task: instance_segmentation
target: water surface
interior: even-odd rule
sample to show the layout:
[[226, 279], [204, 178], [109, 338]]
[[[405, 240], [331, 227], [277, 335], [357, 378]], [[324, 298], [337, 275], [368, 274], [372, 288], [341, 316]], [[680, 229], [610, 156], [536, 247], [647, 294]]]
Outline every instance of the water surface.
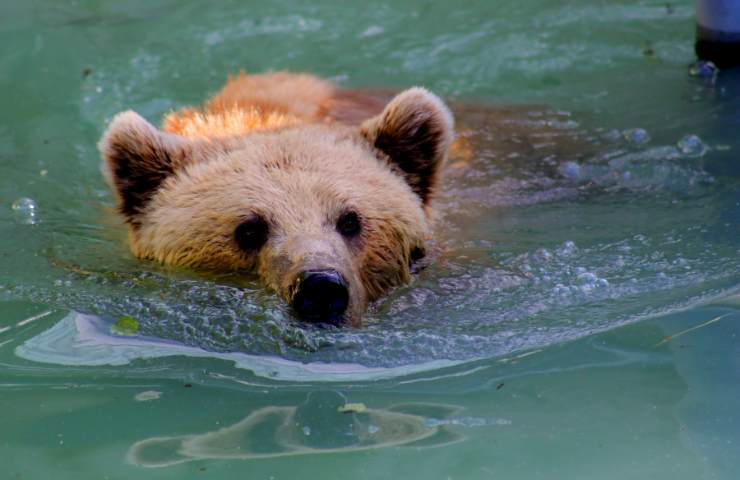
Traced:
[[[737, 166], [740, 78], [735, 71], [708, 78], [692, 77], [692, 2], [627, 1], [616, 3], [530, 1], [472, 2], [456, 6], [408, 1], [349, 7], [338, 3], [281, 1], [264, 4], [181, 2], [17, 2], [0, 5], [0, 300], [0, 408], [13, 414], [0, 417], [0, 458], [11, 458], [9, 471], [27, 478], [84, 474], [232, 478], [238, 471], [279, 478], [301, 472], [355, 472], [364, 477], [489, 478], [495, 475], [556, 478], [730, 478], [737, 465], [737, 423], [729, 406], [738, 400], [735, 342], [740, 264], [740, 171]], [[155, 123], [169, 110], [198, 102], [219, 88], [229, 72], [286, 69], [312, 71], [349, 88], [401, 88], [422, 84], [452, 101], [467, 149], [453, 156], [438, 203], [439, 217], [433, 260], [414, 280], [374, 305], [362, 330], [320, 330], [296, 324], [280, 300], [248, 280], [204, 275], [135, 261], [126, 250], [125, 231], [112, 212], [113, 199], [102, 178], [95, 144], [111, 115], [131, 107]], [[344, 452], [304, 450], [329, 446], [299, 438], [266, 421], [243, 435], [276, 439], [277, 447], [306, 454], [247, 460], [211, 452], [160, 470], [130, 452], [135, 443], [161, 437], [209, 438], [258, 412], [301, 412], [312, 391], [363, 403], [386, 419], [398, 404], [444, 405], [448, 409], [413, 409], [426, 434], [442, 425], [450, 436], [419, 447], [411, 426], [404, 445], [359, 449], [357, 436], [343, 443]], [[109, 327], [124, 315], [137, 319], [141, 330], [133, 338], [112, 334]], [[158, 461], [182, 459], [181, 447], [158, 443]], [[366, 425], [331, 416], [313, 428]], [[719, 317], [718, 321], [657, 346], [664, 337]], [[148, 390], [162, 392], [160, 398], [138, 403], [133, 397]], [[381, 429], [372, 446], [397, 436]]]

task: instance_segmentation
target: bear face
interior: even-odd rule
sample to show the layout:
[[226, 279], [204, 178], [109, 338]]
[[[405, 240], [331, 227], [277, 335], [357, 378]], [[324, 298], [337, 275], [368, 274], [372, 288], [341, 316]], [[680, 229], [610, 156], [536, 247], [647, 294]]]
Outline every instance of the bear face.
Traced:
[[[303, 320], [359, 326], [367, 304], [392, 287], [408, 282], [410, 261], [423, 254], [430, 232], [430, 203], [452, 136], [452, 116], [442, 102], [428, 91], [416, 87], [396, 96], [380, 114], [356, 126], [291, 119], [242, 134], [206, 135], [218, 119], [205, 118], [205, 132], [187, 136], [160, 131], [132, 111], [116, 115], [100, 143], [109, 181], [118, 197], [118, 208], [128, 225], [130, 249], [138, 257], [168, 264], [213, 270], [257, 273], [264, 284], [284, 297]], [[241, 109], [230, 116], [263, 115], [270, 112]]]

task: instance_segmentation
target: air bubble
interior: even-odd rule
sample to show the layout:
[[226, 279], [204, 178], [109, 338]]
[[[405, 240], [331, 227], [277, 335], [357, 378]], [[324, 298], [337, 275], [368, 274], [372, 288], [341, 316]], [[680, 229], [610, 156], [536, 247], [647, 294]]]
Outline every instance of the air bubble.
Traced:
[[692, 157], [700, 157], [707, 151], [707, 147], [697, 135], [690, 134], [681, 138], [677, 143], [678, 150], [684, 155]]
[[597, 283], [599, 279], [596, 275], [590, 272], [586, 272], [582, 273], [577, 276], [577, 280], [583, 285], [589, 285]]
[[623, 133], [623, 137], [629, 142], [635, 145], [642, 145], [648, 143], [650, 140], [650, 136], [647, 131], [641, 128], [636, 128], [632, 129], [626, 130]]
[[579, 179], [581, 175], [581, 171], [580, 167], [576, 162], [569, 161], [562, 164], [559, 169], [560, 174], [564, 177], [571, 180], [575, 180]]
[[552, 260], [552, 255], [548, 250], [544, 248], [539, 248], [541, 249], [536, 250], [534, 254], [534, 258], [541, 261], [546, 262], [550, 262], [548, 261]]
[[689, 68], [689, 75], [695, 77], [704, 78], [708, 78], [710, 79], [715, 78], [719, 71], [715, 64], [710, 61], [699, 60], [693, 63]]
[[557, 250], [557, 253], [561, 255], [568, 256], [573, 254], [578, 249], [573, 241], [567, 241], [565, 242], [564, 242], [562, 247]]
[[16, 220], [22, 224], [33, 225], [37, 223], [37, 207], [36, 203], [32, 198], [22, 197], [13, 202], [11, 207], [14, 212]]
[[305, 436], [310, 436], [311, 434], [311, 428], [308, 426], [303, 426], [302, 431]]
[[618, 141], [622, 136], [621, 132], [619, 130], [613, 129], [612, 129], [603, 134], [603, 138], [608, 141]]

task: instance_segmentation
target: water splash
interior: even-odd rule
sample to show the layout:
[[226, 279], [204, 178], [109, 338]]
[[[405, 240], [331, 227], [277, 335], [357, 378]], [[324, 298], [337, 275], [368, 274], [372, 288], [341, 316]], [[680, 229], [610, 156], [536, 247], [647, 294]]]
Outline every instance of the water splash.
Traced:
[[11, 206], [16, 220], [17, 221], [22, 224], [30, 225], [34, 225], [38, 222], [37, 215], [37, 204], [32, 198], [22, 197], [14, 201]]
[[[735, 194], [731, 187], [719, 187], [702, 169], [700, 158], [685, 154], [676, 145], [648, 145], [644, 129], [627, 129], [628, 136], [613, 130], [584, 128], [567, 112], [525, 107], [493, 108], [465, 105], [455, 108], [464, 148], [454, 154], [438, 202], [437, 243], [430, 256], [430, 265], [415, 277], [412, 284], [389, 293], [368, 311], [363, 329], [322, 329], [295, 321], [282, 300], [252, 281], [227, 277], [210, 278], [190, 272], [174, 272], [132, 260], [124, 250], [111, 254], [123, 241], [104, 237], [100, 230], [59, 228], [69, 222], [69, 213], [45, 221], [47, 244], [64, 246], [48, 256], [52, 266], [49, 282], [18, 280], [15, 275], [0, 276], [1, 298], [19, 298], [99, 316], [107, 335], [122, 318], [134, 319], [138, 327], [130, 339], [155, 338], [215, 356], [232, 353], [330, 365], [359, 365], [370, 370], [456, 363], [535, 348], [576, 338], [700, 301], [734, 288], [740, 276], [740, 262], [735, 241], [736, 220], [723, 218]], [[111, 352], [104, 349], [93, 352], [104, 365]], [[698, 143], [691, 138], [683, 143], [692, 150]], [[274, 375], [266, 366], [263, 374]]]
[[702, 60], [698, 60], [690, 65], [689, 70], [689, 76], [707, 79], [715, 79], [719, 72], [719, 69], [715, 66], [713, 62], [709, 61]]
[[639, 128], [635, 128], [633, 129], [625, 130], [623, 133], [624, 138], [630, 143], [636, 145], [641, 145], [645, 144], [649, 142], [651, 138], [649, 134], [645, 129]]
[[683, 155], [693, 157], [701, 157], [706, 153], [707, 147], [697, 135], [690, 134], [683, 137], [678, 141], [677, 146], [678, 149]]

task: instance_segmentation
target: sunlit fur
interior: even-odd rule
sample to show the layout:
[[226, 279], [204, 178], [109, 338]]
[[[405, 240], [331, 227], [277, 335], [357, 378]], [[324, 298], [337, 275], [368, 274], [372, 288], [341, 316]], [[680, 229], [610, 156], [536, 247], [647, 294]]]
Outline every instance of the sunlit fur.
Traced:
[[[411, 251], [423, 249], [429, 235], [429, 205], [452, 135], [452, 117], [440, 99], [419, 87], [398, 95], [380, 114], [358, 126], [331, 120], [341, 115], [327, 107], [338, 94], [332, 85], [309, 75], [282, 73], [249, 76], [242, 74], [230, 80], [223, 90], [200, 109], [186, 109], [168, 115], [161, 132], [134, 112], [123, 112], [114, 118], [100, 143], [109, 181], [117, 195], [119, 209], [129, 227], [129, 243], [135, 256], [168, 264], [225, 271], [254, 271], [270, 287], [289, 300], [298, 274], [303, 270], [332, 268], [343, 274], [350, 287], [349, 323], [358, 326], [368, 303], [390, 288], [408, 281]], [[257, 253], [241, 252], [233, 236], [237, 225], [258, 213], [270, 224], [268, 241]], [[335, 229], [338, 218], [350, 209], [358, 214], [362, 229], [358, 237], [345, 238]], [[385, 143], [376, 140], [382, 133]]]

